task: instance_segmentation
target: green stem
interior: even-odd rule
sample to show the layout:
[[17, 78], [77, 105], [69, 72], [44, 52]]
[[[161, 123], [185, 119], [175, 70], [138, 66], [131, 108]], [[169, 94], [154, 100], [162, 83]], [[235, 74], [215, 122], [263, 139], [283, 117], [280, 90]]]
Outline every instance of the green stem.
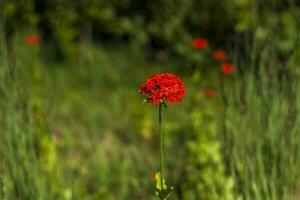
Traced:
[[161, 190], [163, 190], [163, 182], [164, 178], [163, 173], [164, 175], [163, 171], [164, 165], [163, 159], [164, 160], [163, 154], [164, 144], [164, 136], [162, 130], [162, 104], [159, 104], [158, 110], [159, 116], [159, 126], [160, 142], [160, 170], [161, 186]]

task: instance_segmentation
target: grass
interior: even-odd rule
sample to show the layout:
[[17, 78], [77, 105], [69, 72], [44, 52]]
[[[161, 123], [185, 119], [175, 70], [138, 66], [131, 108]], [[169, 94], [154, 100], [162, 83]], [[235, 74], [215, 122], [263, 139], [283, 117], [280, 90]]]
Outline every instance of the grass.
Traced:
[[[154, 182], [149, 181], [149, 173], [158, 170], [159, 163], [158, 140], [155, 107], [141, 103], [143, 98], [138, 95], [138, 89], [148, 76], [158, 72], [169, 71], [180, 74], [186, 84], [188, 95], [179, 106], [170, 106], [165, 114], [166, 152], [167, 177], [176, 189], [171, 199], [221, 199], [282, 200], [295, 198], [296, 185], [299, 180], [299, 139], [300, 110], [299, 79], [288, 76], [283, 77], [285, 81], [279, 81], [274, 70], [266, 70], [271, 62], [263, 60], [259, 71], [251, 70], [224, 79], [224, 92], [228, 104], [224, 104], [218, 90], [216, 97], [210, 99], [203, 97], [202, 90], [210, 85], [218, 87], [217, 67], [204, 73], [196, 72], [192, 76], [177, 65], [177, 60], [152, 62], [141, 53], [131, 49], [94, 47], [86, 46], [84, 57], [79, 62], [69, 63], [55, 63], [41, 57], [39, 47], [24, 46], [20, 37], [16, 66], [10, 75], [11, 66], [4, 62], [8, 58], [2, 52], [1, 71], [0, 128], [1, 148], [1, 199], [104, 199], [108, 200], [121, 199], [154, 199]], [[253, 65], [250, 61], [240, 66], [252, 69]]]
[[245, 74], [227, 85], [227, 91], [226, 95], [228, 102], [225, 113], [227, 132], [226, 148], [228, 151], [228, 157], [231, 161], [230, 166], [241, 191], [244, 195], [244, 199], [260, 199], [269, 200], [284, 199], [289, 200], [295, 198], [293, 192], [299, 179], [299, 174], [298, 170], [300, 162], [299, 157], [300, 143], [299, 108], [300, 104], [299, 93], [300, 87], [299, 82], [299, 78], [293, 74], [276, 72], [278, 66], [273, 57], [265, 53], [269, 50], [263, 50], [258, 66], [258, 70], [254, 70], [253, 66], [245, 64], [244, 66], [249, 69]]
[[[18, 51], [18, 73], [13, 77], [15, 81], [9, 81], [9, 87], [5, 86], [6, 99], [2, 99], [1, 109], [6, 114], [1, 121], [3, 122], [2, 146], [5, 157], [6, 195], [6, 199], [17, 199], [21, 197], [27, 199], [53, 199], [60, 198], [65, 199], [100, 198], [113, 199], [142, 198], [153, 196], [152, 185], [148, 179], [148, 174], [156, 169], [158, 163], [156, 159], [158, 153], [155, 147], [155, 124], [152, 123], [155, 112], [152, 107], [141, 103], [143, 99], [138, 94], [138, 88], [148, 75], [155, 73], [159, 70], [157, 63], [145, 63], [142, 55], [137, 56], [136, 52], [115, 51], [112, 53], [108, 50], [89, 48], [88, 57], [79, 64], [73, 65], [69, 64], [50, 64], [46, 67], [39, 57], [39, 50], [35, 47], [23, 47]], [[10, 144], [16, 142], [19, 150], [14, 149]], [[36, 188], [25, 182], [36, 182]], [[24, 166], [24, 160], [31, 165]], [[15, 185], [21, 187], [14, 189]], [[15, 189], [21, 191], [16, 193]], [[134, 193], [130, 192], [134, 188]], [[20, 170], [21, 174], [16, 172]]]

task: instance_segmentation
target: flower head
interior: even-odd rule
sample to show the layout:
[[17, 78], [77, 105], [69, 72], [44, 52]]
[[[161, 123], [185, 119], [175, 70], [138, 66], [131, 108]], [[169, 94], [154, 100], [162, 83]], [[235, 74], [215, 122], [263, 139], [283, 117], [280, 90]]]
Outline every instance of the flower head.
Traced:
[[216, 92], [215, 91], [211, 89], [208, 89], [204, 91], [203, 94], [204, 96], [208, 97], [212, 97], [216, 96]]
[[234, 71], [234, 65], [229, 63], [226, 63], [221, 65], [222, 71], [223, 73], [229, 75], [233, 73]]
[[28, 45], [33, 45], [31, 46], [38, 45], [40, 42], [40, 37], [36, 35], [30, 35], [26, 36], [25, 40]]
[[213, 58], [217, 61], [225, 61], [228, 57], [228, 56], [225, 51], [219, 49], [219, 50], [214, 51], [213, 54]]
[[201, 39], [197, 39], [192, 42], [192, 48], [198, 49], [202, 49], [208, 47], [208, 43], [206, 39], [200, 38]]
[[183, 98], [186, 92], [183, 82], [181, 81], [179, 77], [171, 73], [164, 73], [162, 74], [157, 74], [148, 78], [146, 82], [140, 88], [139, 93], [145, 96], [147, 101], [153, 104], [160, 104], [164, 103], [165, 100], [169, 102], [170, 103], [179, 103]]

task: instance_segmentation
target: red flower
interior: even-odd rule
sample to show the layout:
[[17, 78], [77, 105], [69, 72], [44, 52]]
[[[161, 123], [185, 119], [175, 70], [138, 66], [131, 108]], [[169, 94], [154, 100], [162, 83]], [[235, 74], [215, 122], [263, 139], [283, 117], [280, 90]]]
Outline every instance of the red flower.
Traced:
[[211, 89], [208, 89], [204, 91], [203, 94], [204, 96], [208, 97], [212, 97], [216, 96], [216, 92], [215, 91]]
[[222, 71], [223, 73], [228, 75], [233, 73], [234, 71], [234, 65], [229, 63], [224, 63], [226, 64], [222, 64], [221, 68], [222, 66]]
[[140, 88], [139, 93], [145, 96], [147, 101], [153, 104], [160, 104], [164, 102], [166, 100], [170, 103], [179, 103], [183, 98], [186, 92], [184, 86], [183, 82], [180, 79], [180, 78], [173, 74], [169, 73], [166, 73], [162, 74], [157, 74], [148, 78], [146, 82]]
[[25, 38], [27, 44], [30, 45], [35, 46], [33, 45], [38, 45], [40, 42], [40, 37], [36, 35], [30, 35], [26, 36], [26, 40]]
[[225, 51], [221, 50], [217, 50], [213, 52], [213, 58], [218, 61], [225, 61], [228, 57], [228, 56]]
[[200, 38], [202, 39], [197, 39], [192, 42], [192, 48], [199, 49], [205, 48], [209, 45], [208, 44], [207, 40]]

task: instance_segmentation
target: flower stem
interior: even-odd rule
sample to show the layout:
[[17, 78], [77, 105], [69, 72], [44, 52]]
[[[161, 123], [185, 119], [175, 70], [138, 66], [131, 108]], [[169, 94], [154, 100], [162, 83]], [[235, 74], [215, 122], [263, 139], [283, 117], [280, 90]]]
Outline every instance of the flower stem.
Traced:
[[161, 186], [161, 190], [163, 190], [164, 172], [163, 174], [164, 162], [164, 158], [163, 154], [164, 146], [164, 136], [162, 130], [162, 104], [159, 104], [158, 108], [159, 120], [159, 126], [160, 142], [160, 172]]

